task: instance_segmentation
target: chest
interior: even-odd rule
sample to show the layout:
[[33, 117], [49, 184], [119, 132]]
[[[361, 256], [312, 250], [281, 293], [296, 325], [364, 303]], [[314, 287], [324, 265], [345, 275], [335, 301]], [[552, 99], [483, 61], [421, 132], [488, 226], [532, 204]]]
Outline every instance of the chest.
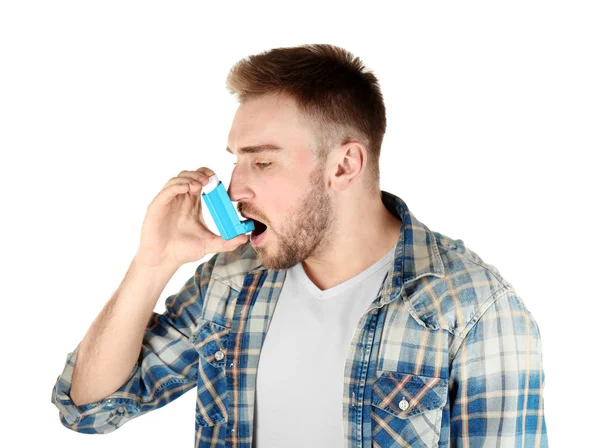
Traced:
[[[412, 318], [402, 300], [391, 302], [381, 307], [373, 307], [361, 315], [352, 330], [343, 357], [343, 383], [340, 388], [341, 415], [344, 438], [348, 446], [397, 446], [398, 440], [412, 440], [412, 446], [437, 446], [448, 418], [448, 352], [449, 334], [443, 330], [433, 330], [422, 326]], [[196, 427], [200, 433], [217, 430], [228, 442], [228, 446], [252, 446], [245, 443], [252, 440], [257, 376], [261, 353], [264, 348], [278, 296], [261, 297], [261, 289], [249, 287], [229, 295], [229, 300], [221, 302], [221, 322], [209, 321], [205, 322], [194, 342], [200, 354]], [[278, 333], [284, 334], [285, 328], [279, 328]]]

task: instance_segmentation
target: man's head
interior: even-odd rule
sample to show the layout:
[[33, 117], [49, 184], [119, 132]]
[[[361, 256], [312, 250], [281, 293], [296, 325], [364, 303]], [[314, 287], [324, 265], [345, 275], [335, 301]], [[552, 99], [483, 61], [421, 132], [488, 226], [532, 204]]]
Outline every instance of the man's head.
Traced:
[[[343, 49], [327, 45], [310, 45], [290, 48], [279, 48], [241, 60], [231, 69], [227, 82], [228, 91], [237, 96], [240, 105], [235, 115], [228, 138], [228, 150], [238, 157], [229, 188], [230, 198], [238, 203], [238, 212], [264, 222], [268, 227], [264, 242], [256, 247], [264, 266], [273, 269], [287, 269], [309, 257], [326, 251], [341, 229], [336, 225], [343, 223], [342, 194], [344, 201], [368, 198], [380, 200], [379, 179], [379, 155], [386, 126], [385, 108], [377, 80], [373, 74], [365, 71], [361, 61]], [[281, 149], [251, 149], [258, 146], [267, 146]]]

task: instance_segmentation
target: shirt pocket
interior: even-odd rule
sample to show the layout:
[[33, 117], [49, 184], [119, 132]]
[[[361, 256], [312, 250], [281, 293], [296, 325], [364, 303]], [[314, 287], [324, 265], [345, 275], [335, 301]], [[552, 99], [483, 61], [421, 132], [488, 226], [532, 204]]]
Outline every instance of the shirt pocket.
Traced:
[[391, 447], [437, 447], [439, 442], [443, 409], [447, 401], [448, 387], [448, 381], [444, 378], [424, 376], [392, 371], [383, 371], [373, 384], [371, 406], [371, 429], [374, 446]]
[[191, 339], [199, 355], [196, 409], [196, 425], [201, 426], [212, 426], [228, 422], [227, 405], [227, 378], [226, 373], [227, 351], [230, 328], [208, 321], [201, 325], [198, 331]]

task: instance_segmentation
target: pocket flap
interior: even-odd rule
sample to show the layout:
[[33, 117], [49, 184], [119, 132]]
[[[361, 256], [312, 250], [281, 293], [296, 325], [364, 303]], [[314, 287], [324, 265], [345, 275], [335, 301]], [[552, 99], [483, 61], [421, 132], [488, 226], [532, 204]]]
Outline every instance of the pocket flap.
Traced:
[[227, 350], [230, 328], [206, 320], [200, 327], [196, 334], [191, 338], [191, 342], [195, 347], [201, 357], [207, 362], [215, 367], [225, 367], [227, 355]]
[[431, 410], [441, 408], [446, 404], [448, 389], [448, 381], [442, 378], [417, 375], [391, 371], [383, 371], [373, 385], [372, 398], [372, 405], [403, 419]]
[[208, 427], [228, 423], [228, 389], [226, 364], [228, 342], [231, 329], [213, 322], [205, 321], [200, 326], [197, 332], [190, 339], [199, 355], [196, 409], [196, 426]]

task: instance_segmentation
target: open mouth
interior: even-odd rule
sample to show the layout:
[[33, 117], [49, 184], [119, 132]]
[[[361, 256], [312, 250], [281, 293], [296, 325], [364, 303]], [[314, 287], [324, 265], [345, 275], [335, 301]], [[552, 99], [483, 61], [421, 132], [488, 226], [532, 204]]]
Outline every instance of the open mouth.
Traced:
[[255, 228], [252, 232], [251, 235], [255, 237], [261, 234], [267, 230], [267, 226], [263, 223], [257, 220], [253, 219], [252, 221], [254, 222]]

